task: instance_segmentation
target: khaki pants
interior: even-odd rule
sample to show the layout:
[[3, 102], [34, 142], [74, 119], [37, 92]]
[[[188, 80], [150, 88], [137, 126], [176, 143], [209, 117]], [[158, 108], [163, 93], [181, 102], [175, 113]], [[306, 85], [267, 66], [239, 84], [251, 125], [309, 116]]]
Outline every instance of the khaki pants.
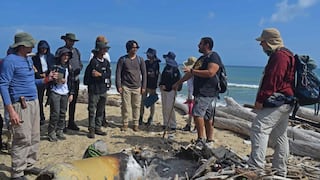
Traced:
[[133, 124], [138, 126], [138, 121], [140, 114], [141, 93], [141, 88], [134, 89], [126, 87], [127, 86], [122, 86], [122, 91], [123, 91], [121, 95], [122, 100], [121, 111], [123, 123], [123, 125], [128, 125], [129, 121], [129, 117], [130, 109], [131, 107]]
[[163, 124], [164, 126], [168, 126], [170, 128], [176, 128], [176, 119], [174, 107], [175, 97], [176, 93], [174, 90], [167, 92], [169, 91], [165, 91], [161, 90], [162, 111], [163, 117]]
[[38, 99], [31, 101], [27, 101], [27, 109], [22, 109], [20, 103], [12, 104], [15, 110], [23, 122], [20, 126], [12, 126], [13, 135], [12, 150], [11, 154], [12, 160], [12, 178], [19, 177], [24, 175], [24, 170], [32, 166], [37, 160], [37, 156], [39, 147], [40, 139], [40, 128], [39, 103]]
[[272, 163], [272, 167], [277, 171], [277, 175], [286, 176], [287, 170], [287, 166], [286, 164], [289, 153], [289, 145], [287, 135], [288, 118], [292, 108], [290, 105], [285, 104], [281, 106], [274, 108], [265, 108], [256, 111], [257, 115], [252, 123], [250, 139], [251, 137], [251, 154], [248, 163], [250, 166], [259, 169], [264, 169], [265, 159], [268, 140], [271, 147], [274, 148], [274, 151]]

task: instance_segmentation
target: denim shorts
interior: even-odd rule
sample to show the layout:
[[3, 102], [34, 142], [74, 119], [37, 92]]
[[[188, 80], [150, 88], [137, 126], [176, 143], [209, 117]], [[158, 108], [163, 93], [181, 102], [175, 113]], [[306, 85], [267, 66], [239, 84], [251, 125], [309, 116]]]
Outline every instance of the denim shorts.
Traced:
[[215, 97], [195, 97], [194, 105], [193, 108], [192, 112], [193, 116], [199, 117], [203, 117], [205, 121], [206, 120], [213, 120], [213, 118], [215, 114], [215, 110], [216, 102], [217, 98]]

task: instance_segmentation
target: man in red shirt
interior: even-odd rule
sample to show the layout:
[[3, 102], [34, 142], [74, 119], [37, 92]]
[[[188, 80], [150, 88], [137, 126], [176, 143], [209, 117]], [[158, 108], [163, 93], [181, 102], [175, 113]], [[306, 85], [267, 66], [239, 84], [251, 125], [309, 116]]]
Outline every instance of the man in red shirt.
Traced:
[[[278, 30], [274, 28], [263, 29], [261, 36], [256, 39], [261, 44], [263, 51], [270, 57], [264, 71], [264, 72], [257, 95], [255, 105], [255, 112], [258, 114], [252, 123], [251, 132], [251, 154], [248, 162], [250, 167], [263, 170], [268, 142], [274, 150], [272, 164], [272, 168], [276, 170], [276, 174], [285, 177], [287, 172], [286, 162], [289, 154], [289, 146], [287, 136], [287, 128], [289, 115], [292, 109], [289, 99], [292, 99], [294, 92], [294, 67], [295, 67], [293, 54], [289, 50], [284, 47], [283, 41]], [[283, 101], [270, 102], [270, 97], [274, 97], [279, 96], [283, 97]]]

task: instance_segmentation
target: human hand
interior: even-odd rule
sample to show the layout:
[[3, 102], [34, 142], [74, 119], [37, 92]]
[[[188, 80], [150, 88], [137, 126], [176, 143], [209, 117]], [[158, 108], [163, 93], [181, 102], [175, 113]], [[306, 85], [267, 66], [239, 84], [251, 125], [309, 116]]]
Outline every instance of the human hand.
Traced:
[[189, 67], [183, 67], [183, 72], [186, 73], [190, 73], [191, 72], [191, 68]]
[[102, 74], [94, 69], [92, 71], [92, 76], [95, 77], [100, 77]]
[[68, 102], [71, 102], [73, 99], [73, 95], [70, 95], [68, 98]]
[[143, 88], [141, 88], [141, 94], [144, 94], [145, 93], [145, 89]]
[[262, 109], [263, 108], [263, 104], [258, 102], [255, 102], [255, 104], [254, 108], [257, 109]]
[[50, 72], [47, 77], [48, 77], [49, 82], [50, 81], [57, 80], [58, 78], [58, 72], [54, 71], [50, 71]]
[[11, 125], [22, 125], [20, 124], [24, 122], [22, 121], [21, 120], [19, 116], [14, 109], [13, 111], [9, 112], [10, 122], [11, 120]]
[[122, 88], [118, 88], [117, 90], [121, 95], [123, 90], [122, 89]]
[[176, 91], [177, 91], [178, 87], [179, 87], [179, 83], [177, 81], [174, 85], [173, 83], [172, 89]]

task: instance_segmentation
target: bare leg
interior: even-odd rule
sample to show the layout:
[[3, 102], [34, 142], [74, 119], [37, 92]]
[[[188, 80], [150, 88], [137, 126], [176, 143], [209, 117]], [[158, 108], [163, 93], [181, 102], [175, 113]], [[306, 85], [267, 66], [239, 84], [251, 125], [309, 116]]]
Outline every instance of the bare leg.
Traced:
[[204, 119], [201, 117], [194, 117], [194, 121], [196, 126], [198, 137], [198, 139], [204, 139], [204, 135], [205, 129]]
[[208, 120], [210, 121], [204, 121], [205, 125], [205, 126], [207, 141], [212, 141], [213, 139], [213, 129], [214, 131], [213, 124], [213, 120]]

